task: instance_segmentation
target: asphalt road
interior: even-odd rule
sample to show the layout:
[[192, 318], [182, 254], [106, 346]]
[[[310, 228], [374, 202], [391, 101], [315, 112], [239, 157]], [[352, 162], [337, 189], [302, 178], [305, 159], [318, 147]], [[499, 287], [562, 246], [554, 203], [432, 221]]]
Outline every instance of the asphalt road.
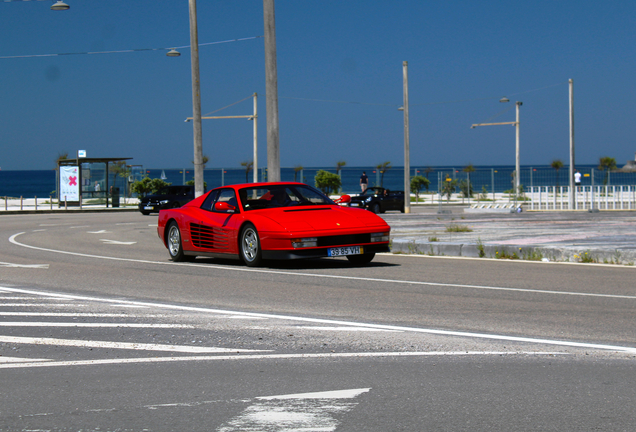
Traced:
[[319, 430], [324, 431], [502, 430], [636, 430], [636, 345], [634, 268], [622, 267], [392, 255], [380, 255], [366, 268], [351, 268], [344, 259], [268, 263], [267, 267], [250, 270], [237, 261], [204, 259], [191, 264], [172, 264], [156, 235], [156, 216], [145, 217], [136, 213], [4, 215], [0, 220], [0, 431], [136, 431], [140, 430], [271, 431]]

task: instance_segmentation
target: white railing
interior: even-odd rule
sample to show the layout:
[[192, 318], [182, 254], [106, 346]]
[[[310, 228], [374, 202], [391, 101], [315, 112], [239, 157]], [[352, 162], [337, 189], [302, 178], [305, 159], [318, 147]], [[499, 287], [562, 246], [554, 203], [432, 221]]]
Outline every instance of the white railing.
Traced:
[[[636, 209], [636, 186], [630, 185], [614, 185], [608, 186], [579, 186], [575, 187], [575, 193], [574, 206], [571, 210], [632, 210]], [[526, 194], [530, 201], [523, 205], [530, 210], [570, 210], [570, 188], [567, 186], [556, 187], [552, 186], [538, 186], [536, 187], [530, 187]]]

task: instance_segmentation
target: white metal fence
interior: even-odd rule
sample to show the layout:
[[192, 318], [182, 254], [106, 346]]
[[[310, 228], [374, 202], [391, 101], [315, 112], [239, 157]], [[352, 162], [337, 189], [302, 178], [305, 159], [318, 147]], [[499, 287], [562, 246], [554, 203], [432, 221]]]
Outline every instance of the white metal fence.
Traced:
[[570, 188], [566, 186], [557, 187], [553, 186], [542, 186], [530, 187], [526, 195], [531, 200], [523, 205], [530, 210], [632, 210], [636, 209], [636, 186], [630, 185], [603, 185], [593, 186], [581, 186], [575, 187], [575, 192], [574, 207], [570, 209]]

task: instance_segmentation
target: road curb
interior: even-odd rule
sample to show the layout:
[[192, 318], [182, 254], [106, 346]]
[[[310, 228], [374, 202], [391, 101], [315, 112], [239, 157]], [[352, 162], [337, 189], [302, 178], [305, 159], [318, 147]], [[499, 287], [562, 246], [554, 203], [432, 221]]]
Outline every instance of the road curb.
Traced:
[[574, 248], [519, 245], [504, 245], [454, 242], [432, 242], [415, 239], [403, 238], [394, 238], [391, 244], [391, 252], [395, 254], [410, 254], [436, 256], [446, 256], [480, 258], [516, 259], [538, 261], [563, 262], [577, 262], [598, 263], [619, 264], [633, 266], [636, 261], [636, 251], [627, 251], [596, 249], [582, 249]]

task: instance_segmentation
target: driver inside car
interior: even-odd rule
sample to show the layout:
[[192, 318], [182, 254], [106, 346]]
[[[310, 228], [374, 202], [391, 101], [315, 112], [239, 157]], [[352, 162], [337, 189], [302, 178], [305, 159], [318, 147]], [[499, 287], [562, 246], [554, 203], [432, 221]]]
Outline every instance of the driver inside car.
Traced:
[[281, 206], [287, 206], [291, 204], [292, 202], [285, 190], [281, 189], [276, 189], [269, 192], [273, 195], [272, 200], [272, 201], [277, 204]]

